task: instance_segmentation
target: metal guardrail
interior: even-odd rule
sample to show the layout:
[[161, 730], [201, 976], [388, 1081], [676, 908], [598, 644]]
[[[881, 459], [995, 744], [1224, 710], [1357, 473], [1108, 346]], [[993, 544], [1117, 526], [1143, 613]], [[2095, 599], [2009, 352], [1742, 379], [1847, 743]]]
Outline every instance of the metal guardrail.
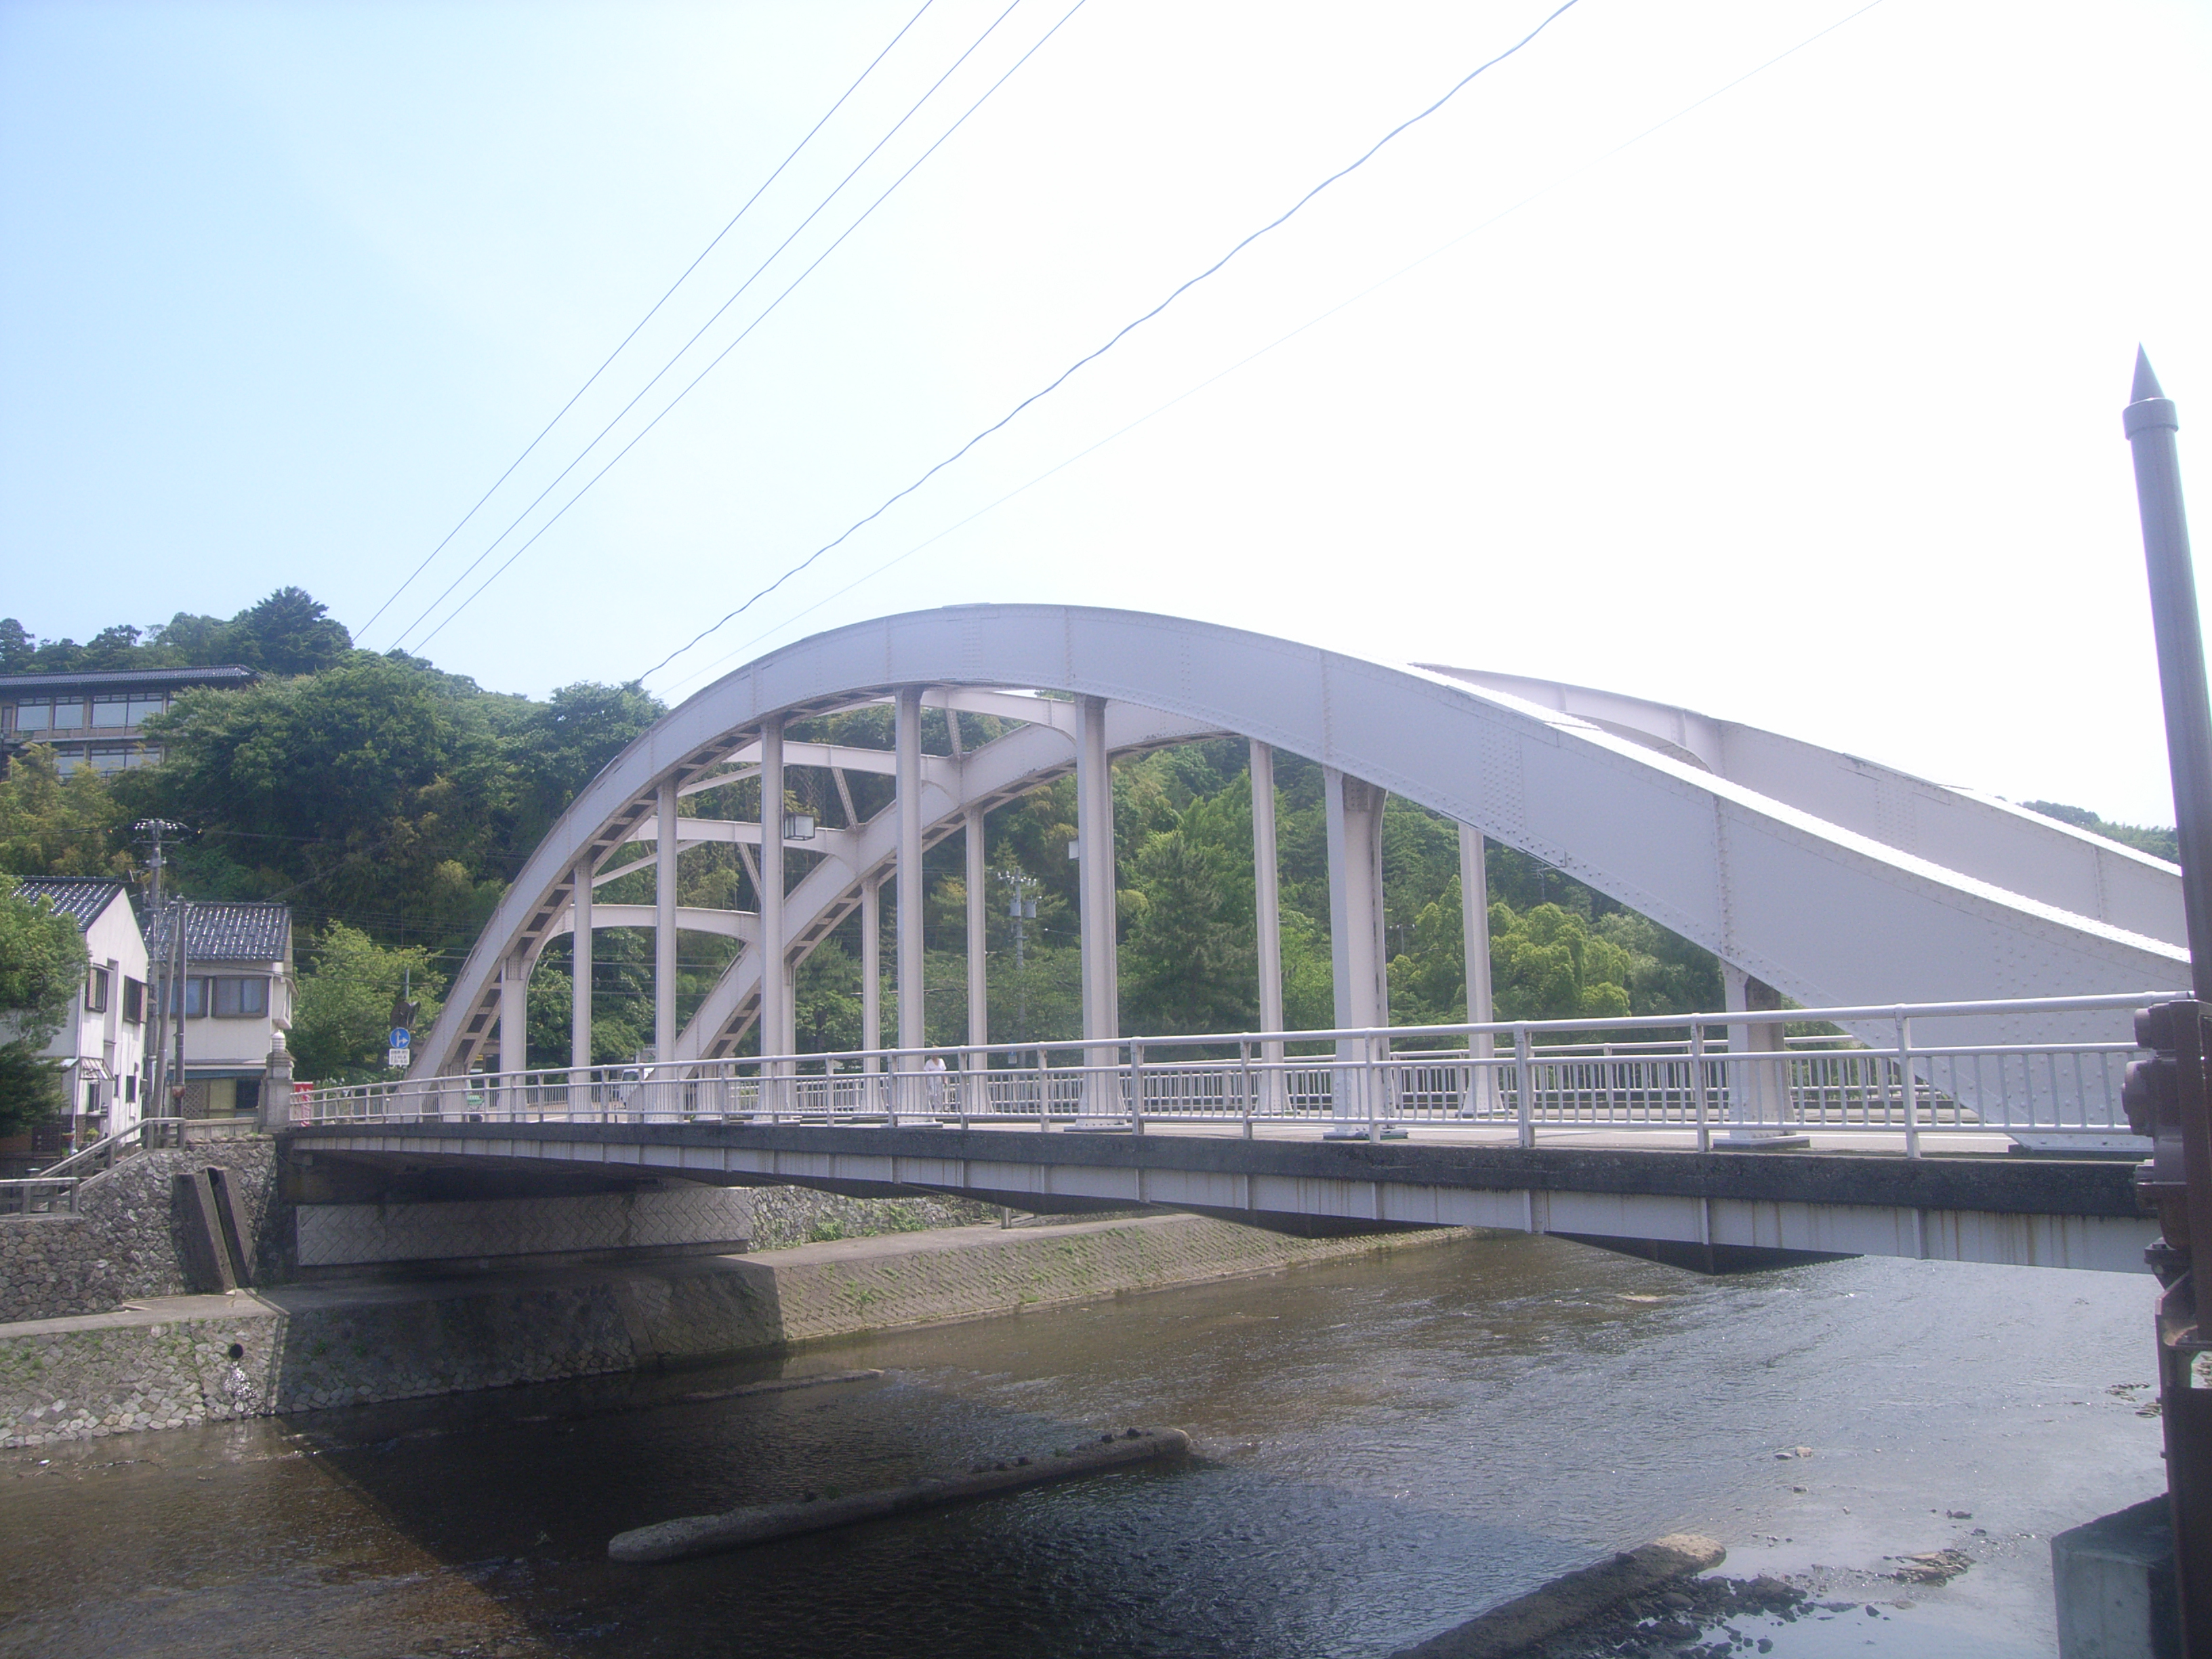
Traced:
[[[1168, 1129], [1182, 1123], [1306, 1124], [1336, 1135], [1381, 1138], [1416, 1127], [1510, 1127], [1524, 1146], [1543, 1130], [1688, 1131], [1705, 1149], [1721, 1137], [1894, 1134], [1912, 1156], [1929, 1132], [2128, 1141], [2119, 1085], [2135, 1048], [2125, 1015], [2171, 993], [2096, 997], [1303, 1032], [1255, 1033], [1037, 1043], [980, 1053], [963, 1046], [435, 1077], [312, 1091], [295, 1110], [301, 1124], [465, 1121], [943, 1123], [983, 1127]], [[1888, 1038], [1802, 1041], [1782, 1048], [1754, 1046], [1754, 1030], [1796, 1023], [1826, 1023]], [[1915, 1041], [1914, 1021], [1942, 1027], [1946, 1041]]]

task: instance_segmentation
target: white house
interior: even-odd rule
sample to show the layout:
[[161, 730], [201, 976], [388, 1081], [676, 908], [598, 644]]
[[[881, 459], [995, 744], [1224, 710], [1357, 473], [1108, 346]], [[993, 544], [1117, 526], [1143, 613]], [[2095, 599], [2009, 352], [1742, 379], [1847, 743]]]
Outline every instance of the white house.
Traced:
[[[228, 1117], [256, 1111], [265, 1062], [276, 1030], [289, 1028], [293, 1012], [294, 982], [289, 907], [274, 902], [194, 902], [184, 906], [185, 1117]], [[150, 948], [157, 981], [161, 981], [176, 906], [169, 906], [154, 922]]]
[[85, 983], [68, 1020], [44, 1053], [64, 1060], [76, 1143], [82, 1145], [132, 1126], [141, 1116], [144, 1088], [143, 1067], [150, 1006], [147, 992], [149, 951], [124, 884], [118, 880], [33, 878], [21, 879], [18, 890], [25, 899], [46, 901], [75, 922], [83, 935], [89, 961]]

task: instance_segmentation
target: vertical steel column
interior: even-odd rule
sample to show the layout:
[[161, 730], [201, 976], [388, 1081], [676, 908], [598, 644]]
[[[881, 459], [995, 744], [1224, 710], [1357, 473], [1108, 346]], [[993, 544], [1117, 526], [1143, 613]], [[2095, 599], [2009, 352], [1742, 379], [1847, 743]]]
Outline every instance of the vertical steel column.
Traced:
[[981, 805], [970, 805], [965, 811], [963, 835], [966, 883], [967, 1029], [969, 1048], [963, 1066], [975, 1076], [963, 1085], [964, 1103], [969, 1087], [981, 1093], [988, 1062], [989, 1025], [986, 888], [988, 884], [986, 812]]
[[1696, 1133], [1698, 1150], [1702, 1152], [1711, 1151], [1711, 1138], [1708, 1114], [1709, 1092], [1704, 1024], [1693, 1022], [1691, 1028], [1689, 1061], [1690, 1079], [1694, 1096]]
[[1111, 1086], [1119, 1031], [1115, 847], [1110, 754], [1107, 744], [1105, 699], [1093, 696], [1082, 699], [1077, 763], [1079, 942], [1082, 967], [1082, 1014], [1085, 1047], [1084, 1092], [1088, 1104], [1103, 1114], [1118, 1112], [1118, 1103], [1105, 1097]]
[[[593, 957], [593, 896], [592, 861], [588, 855], [576, 862], [573, 873], [574, 894], [572, 903], [572, 1004], [571, 1066], [579, 1073], [586, 1072], [592, 1064], [592, 1038]], [[572, 1078], [572, 1087], [584, 1085], [586, 1078]]]
[[[897, 823], [897, 853], [896, 868], [896, 979], [897, 1048], [915, 1050], [925, 1044], [922, 835], [921, 825], [921, 687], [900, 688], [896, 701], [895, 757]], [[908, 1053], [896, 1059], [894, 1069], [902, 1073], [918, 1070], [921, 1057]], [[902, 1084], [894, 1080], [894, 1112], [907, 1103], [896, 1097]]]
[[[1387, 1000], [1382, 988], [1384, 966], [1381, 958], [1380, 826], [1382, 791], [1327, 766], [1324, 770], [1328, 865], [1334, 1025], [1340, 1030], [1364, 1030], [1387, 1024]], [[1340, 1124], [1331, 1133], [1364, 1134], [1346, 1123], [1366, 1116], [1357, 1093], [1368, 1079], [1368, 1046], [1358, 1038], [1338, 1039], [1336, 1082], [1332, 1091], [1332, 1115]]]
[[[1486, 843], [1481, 830], [1463, 822], [1458, 825], [1467, 1011], [1469, 1024], [1488, 1023], [1495, 1018], [1488, 921]], [[1487, 1115], [1495, 1109], [1497, 1096], [1495, 1066], [1480, 1063], [1495, 1060], [1495, 1034], [1485, 1032], [1474, 1035], [1470, 1039], [1471, 1085], [1462, 1108], [1462, 1115]]]
[[527, 1066], [526, 1000], [526, 966], [519, 951], [509, 953], [501, 958], [497, 1007], [501, 1073], [507, 1073], [491, 1102], [499, 1111], [512, 1114], [519, 1105], [519, 1080], [514, 1077]]
[[[1723, 1063], [1722, 1091], [1728, 1106], [1731, 1140], [1739, 1141], [1748, 1139], [1741, 1127], [1746, 1117], [1749, 1077], [1742, 1057], [1751, 1048], [1751, 1026], [1732, 1023], [1725, 1027], [1729, 1060]], [[1723, 983], [1723, 1006], [1729, 1013], [1749, 1011], [1749, 973], [1724, 960], [1721, 963]]]
[[871, 873], [861, 882], [861, 991], [862, 1046], [866, 1054], [863, 1062], [865, 1071], [872, 1073], [881, 1069], [878, 1051], [882, 1046], [881, 989], [881, 884], [879, 879]]
[[[1277, 808], [1273, 748], [1254, 738], [1249, 744], [1253, 817], [1259, 1014], [1261, 1032], [1277, 1032], [1284, 1030], [1279, 878], [1278, 860]], [[1283, 1071], [1285, 1044], [1276, 1040], [1262, 1043], [1261, 1078], [1269, 1110], [1280, 1109], [1285, 1084]], [[1246, 1127], [1249, 1133], [1249, 1107], [1248, 1103]]]
[[1514, 1034], [1517, 1144], [1523, 1148], [1534, 1146], [1534, 1073], [1532, 1039], [1526, 1024], [1516, 1026]]
[[1898, 1064], [1905, 1115], [1905, 1138], [1907, 1158], [1917, 1158], [1921, 1156], [1918, 1134], [1917, 1094], [1911, 1041], [1911, 1022], [1909, 1017], [1899, 1014], [1895, 1022]]
[[[2130, 402], [2123, 415], [2136, 480], [2173, 793], [2195, 1000], [2212, 1002], [2212, 703], [2209, 703], [2200, 617], [2178, 465], [2178, 415], [2140, 349]], [[2212, 1656], [2212, 1389], [2195, 1385], [2194, 1374], [2212, 1346], [2208, 1267], [2212, 1265], [2212, 1103], [2205, 1089], [2200, 1024], [2182, 1050], [2184, 1065], [2197, 1068], [2178, 1086], [2185, 1190], [2160, 1204], [2165, 1240], [2153, 1259], [2164, 1288], [2158, 1316], [2162, 1409], [2184, 1654]]]
[[[785, 773], [782, 720], [773, 716], [763, 721], [760, 732], [760, 801], [761, 832], [759, 866], [760, 1048], [763, 1058], [787, 1055], [792, 1048], [793, 1012], [785, 946]], [[763, 1064], [762, 1086], [772, 1112], [780, 1110], [785, 1089], [781, 1079], [791, 1073], [787, 1063]]]
[[672, 1054], [676, 1035], [678, 841], [678, 786], [672, 776], [662, 781], [658, 790], [656, 826], [654, 1021], [654, 1059], [657, 1065], [665, 1062]]

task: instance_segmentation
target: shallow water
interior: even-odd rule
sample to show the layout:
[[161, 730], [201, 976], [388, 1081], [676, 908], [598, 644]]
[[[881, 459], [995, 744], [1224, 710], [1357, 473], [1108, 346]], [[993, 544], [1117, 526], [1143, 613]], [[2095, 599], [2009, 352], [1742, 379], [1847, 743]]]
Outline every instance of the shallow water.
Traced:
[[[2148, 1278], [1862, 1260], [1715, 1281], [1545, 1238], [1499, 1237], [816, 1349], [780, 1364], [572, 1384], [0, 1455], [0, 1655], [646, 1655], [887, 1656], [1383, 1656], [1601, 1554], [1673, 1530], [1707, 1531], [1729, 1545], [1731, 1572], [1821, 1571], [1826, 1595], [1881, 1606], [1761, 1631], [1782, 1656], [1943, 1651], [1972, 1658], [2051, 1653], [2047, 1535], [2161, 1489], [2158, 1423], [2136, 1414], [2152, 1375]], [[649, 1522], [823, 1490], [886, 1485], [1133, 1424], [1188, 1429], [1198, 1457], [687, 1564], [618, 1568], [604, 1559], [611, 1534]], [[881, 1381], [692, 1404], [644, 1401], [756, 1376], [882, 1366]], [[1886, 1557], [1954, 1545], [1977, 1565], [1939, 1591], [1881, 1579]]]

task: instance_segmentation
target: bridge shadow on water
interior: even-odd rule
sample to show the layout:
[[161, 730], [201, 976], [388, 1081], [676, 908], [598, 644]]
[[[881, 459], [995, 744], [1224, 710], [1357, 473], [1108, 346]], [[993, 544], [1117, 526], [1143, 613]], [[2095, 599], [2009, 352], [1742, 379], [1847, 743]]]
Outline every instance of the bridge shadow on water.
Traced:
[[[987, 1656], [1385, 1653], [1597, 1553], [1589, 1542], [1519, 1522], [1509, 1510], [1478, 1523], [1453, 1510], [1453, 1474], [1428, 1486], [1406, 1468], [1419, 1449], [1397, 1434], [1366, 1444], [1337, 1422], [1400, 1404], [1414, 1380], [1353, 1320], [1316, 1320], [1345, 1290], [1385, 1282], [1370, 1261], [964, 1325], [849, 1340], [782, 1358], [591, 1380], [295, 1419], [322, 1468], [447, 1571], [465, 1577], [551, 1652]], [[1093, 1437], [1106, 1429], [1172, 1425], [1197, 1431], [1194, 1457], [692, 1561], [637, 1568], [605, 1560], [607, 1539], [639, 1524], [757, 1503], [883, 1486]], [[832, 1373], [885, 1366], [879, 1378], [710, 1401], [680, 1398], [781, 1376]], [[1415, 1277], [1496, 1306], [1468, 1273], [1485, 1252], [1427, 1251]], [[1304, 1449], [1289, 1468], [1258, 1455], [1289, 1442]]]
[[[739, 1384], [773, 1367], [752, 1365], [509, 1391], [496, 1399], [328, 1413], [307, 1430], [322, 1465], [414, 1545], [479, 1587], [550, 1650], [564, 1654], [962, 1655], [965, 1656], [1339, 1653], [1348, 1601], [1371, 1601], [1376, 1584], [1413, 1582], [1401, 1617], [1386, 1621], [1404, 1639], [1586, 1559], [1589, 1548], [1508, 1524], [1472, 1526], [1409, 1492], [1382, 1494], [1261, 1472], [1245, 1445], [1207, 1446], [1182, 1464], [1145, 1467], [690, 1561], [639, 1568], [606, 1561], [607, 1539], [629, 1527], [739, 1505], [890, 1486], [1019, 1453], [1047, 1452], [1133, 1422], [1007, 1407], [896, 1370], [878, 1379], [713, 1401], [672, 1401], [670, 1395]], [[1397, 1646], [1378, 1630], [1366, 1651]]]

